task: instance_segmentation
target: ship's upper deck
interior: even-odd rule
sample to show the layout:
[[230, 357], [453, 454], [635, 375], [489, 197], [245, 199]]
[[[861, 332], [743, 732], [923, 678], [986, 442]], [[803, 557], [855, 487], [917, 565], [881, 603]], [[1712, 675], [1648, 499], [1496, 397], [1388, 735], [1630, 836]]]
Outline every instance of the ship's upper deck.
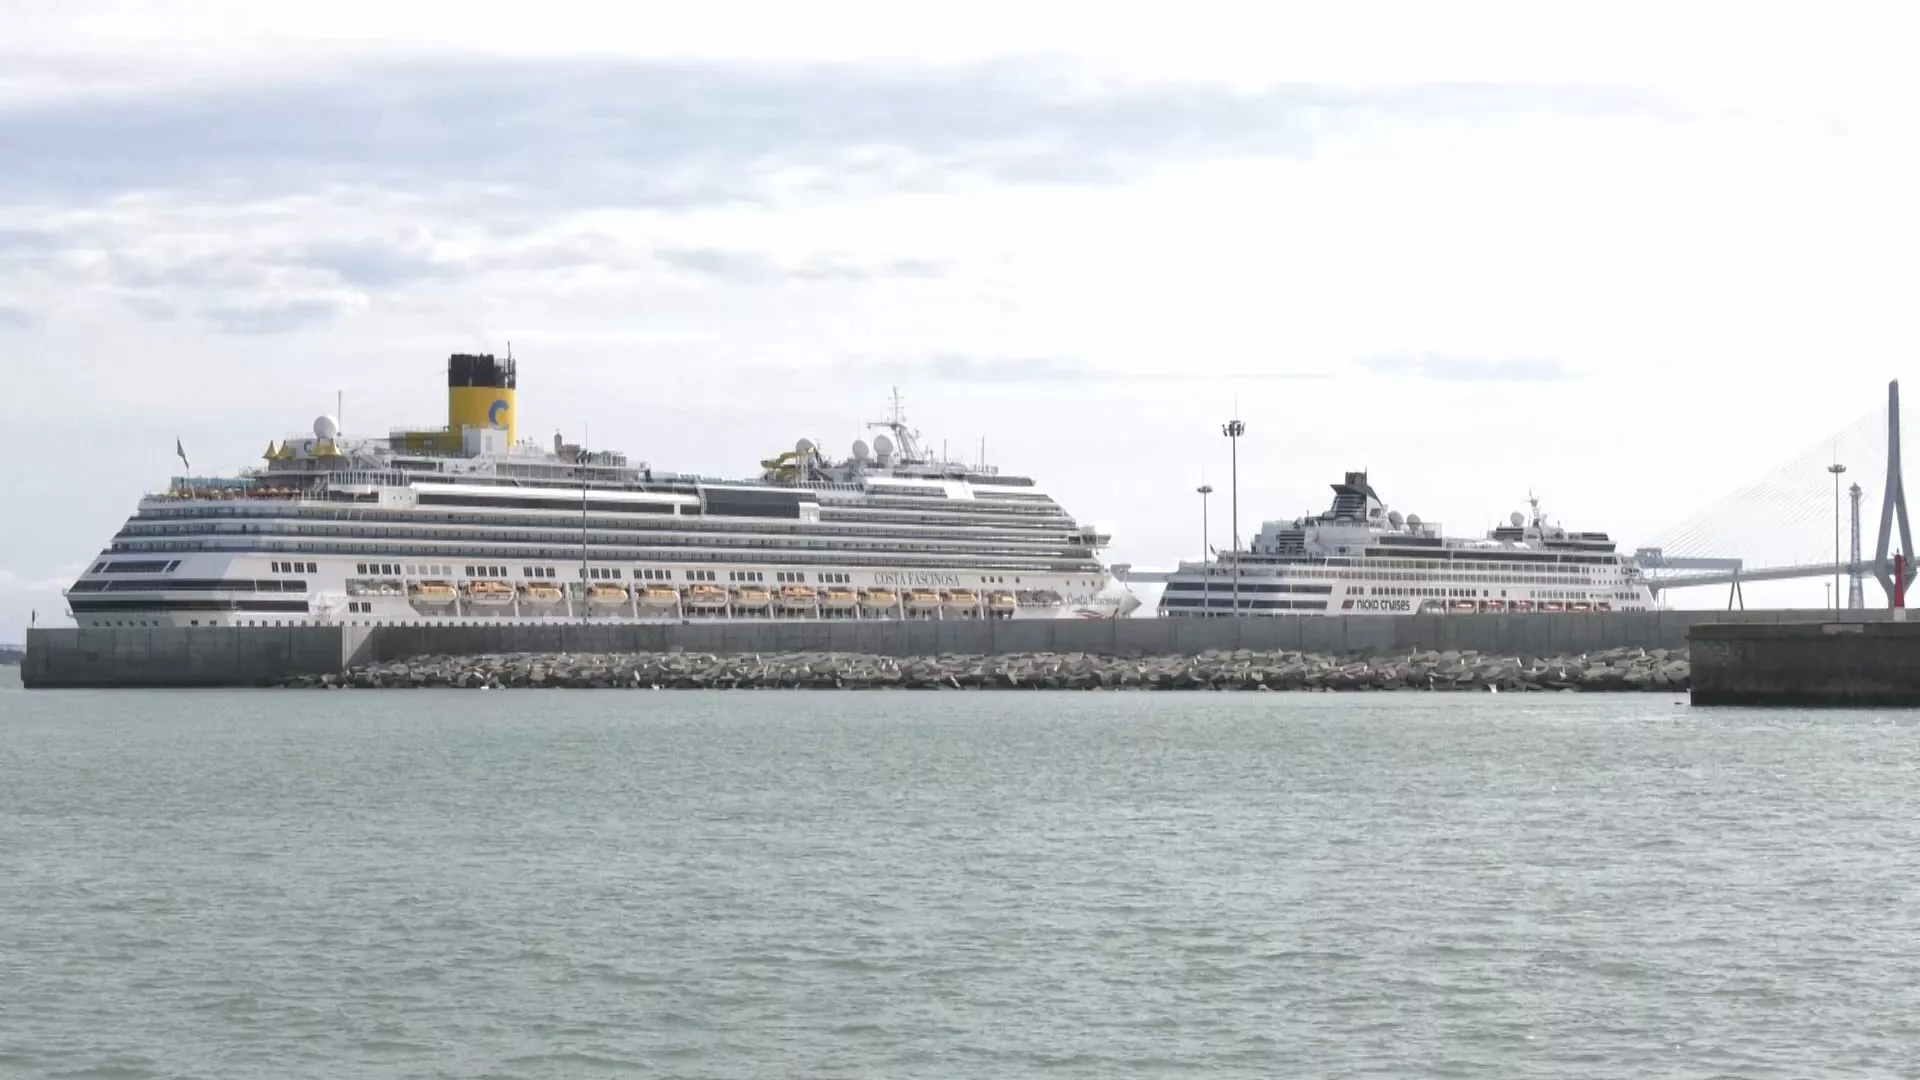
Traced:
[[1548, 521], [1531, 498], [1532, 515], [1513, 513], [1507, 523], [1478, 538], [1446, 536], [1440, 524], [1388, 509], [1372, 487], [1365, 472], [1349, 472], [1341, 483], [1332, 485], [1334, 496], [1328, 511], [1287, 521], [1266, 521], [1242, 557], [1262, 560], [1335, 556], [1390, 555], [1406, 558], [1452, 558], [1456, 552], [1471, 558], [1473, 553], [1581, 553], [1613, 555], [1614, 544], [1605, 532], [1571, 532]]

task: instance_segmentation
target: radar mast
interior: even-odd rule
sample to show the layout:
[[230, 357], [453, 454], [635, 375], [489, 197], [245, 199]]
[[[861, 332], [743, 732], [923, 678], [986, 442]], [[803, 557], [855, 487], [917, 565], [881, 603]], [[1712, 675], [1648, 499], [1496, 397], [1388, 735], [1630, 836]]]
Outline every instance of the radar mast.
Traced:
[[925, 460], [919, 444], [919, 432], [908, 426], [902, 397], [896, 385], [891, 392], [888, 419], [867, 423], [868, 428], [885, 428], [893, 433], [896, 446], [898, 460], [903, 463], [918, 463]]

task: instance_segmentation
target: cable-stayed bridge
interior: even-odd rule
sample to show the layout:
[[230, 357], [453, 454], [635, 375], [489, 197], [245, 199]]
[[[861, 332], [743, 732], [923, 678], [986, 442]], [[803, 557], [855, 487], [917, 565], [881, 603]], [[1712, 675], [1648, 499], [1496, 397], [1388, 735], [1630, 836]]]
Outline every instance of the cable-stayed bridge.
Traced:
[[1890, 384], [1887, 406], [1868, 412], [1743, 488], [1665, 531], [1635, 553], [1655, 592], [1687, 587], [1720, 586], [1728, 588], [1729, 605], [1743, 602], [1741, 583], [1810, 578], [1843, 578], [1846, 607], [1882, 606], [1892, 603], [1895, 554], [1904, 555], [1906, 584], [1913, 583], [1912, 542], [1901, 471], [1899, 391], [1897, 382]]

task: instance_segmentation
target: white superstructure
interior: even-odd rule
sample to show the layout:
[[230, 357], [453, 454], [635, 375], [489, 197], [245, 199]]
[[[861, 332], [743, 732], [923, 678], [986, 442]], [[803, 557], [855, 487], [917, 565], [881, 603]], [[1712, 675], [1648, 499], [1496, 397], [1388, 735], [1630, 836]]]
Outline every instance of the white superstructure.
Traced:
[[265, 467], [222, 478], [176, 477], [165, 492], [150, 495], [65, 595], [79, 626], [186, 626], [830, 619], [1112, 618], [1139, 606], [1096, 556], [1109, 538], [1077, 522], [1034, 481], [987, 467], [938, 460], [923, 451], [897, 406], [870, 443], [855, 441], [850, 457], [833, 461], [808, 439], [769, 461], [755, 480], [725, 480], [654, 471], [616, 451], [587, 451], [556, 436], [551, 449], [513, 440], [515, 361], [457, 354], [449, 361], [449, 423], [445, 429], [393, 432], [384, 439], [345, 439], [331, 416], [315, 421], [313, 433], [269, 444]]
[[[1317, 516], [1265, 523], [1248, 550], [1183, 564], [1169, 575], [1157, 611], [1163, 616], [1277, 615], [1646, 611], [1657, 606], [1642, 574], [1631, 558], [1619, 555], [1606, 533], [1569, 531], [1547, 522], [1532, 499], [1531, 514], [1517, 513], [1482, 539], [1445, 537], [1439, 526], [1387, 509], [1362, 472], [1349, 472], [1334, 489], [1333, 506]], [[1127, 580], [1151, 580], [1150, 576], [1122, 572]]]

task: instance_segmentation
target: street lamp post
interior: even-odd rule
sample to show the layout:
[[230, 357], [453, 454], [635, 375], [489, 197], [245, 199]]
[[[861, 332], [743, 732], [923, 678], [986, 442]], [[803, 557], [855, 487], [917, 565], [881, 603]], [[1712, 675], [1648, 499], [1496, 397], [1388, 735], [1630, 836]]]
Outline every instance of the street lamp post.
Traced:
[[1835, 508], [1834, 527], [1834, 546], [1835, 568], [1834, 580], [1832, 584], [1831, 604], [1837, 612], [1841, 594], [1840, 587], [1841, 548], [1840, 540], [1841, 524], [1840, 489], [1841, 476], [1846, 470], [1846, 465], [1836, 462], [1827, 468], [1834, 478], [1834, 504]]
[[587, 469], [588, 453], [584, 444], [580, 449], [578, 459], [581, 477], [581, 562], [579, 592], [580, 614], [583, 625], [589, 622], [588, 600], [589, 596], [589, 535], [588, 502], [589, 480]]
[[1241, 615], [1239, 588], [1239, 537], [1237, 517], [1237, 441], [1245, 432], [1245, 424], [1236, 418], [1223, 426], [1223, 434], [1229, 438], [1232, 458], [1231, 497], [1232, 550], [1235, 558], [1232, 574], [1232, 603], [1233, 613], [1236, 618]]
[[1203, 536], [1202, 563], [1203, 571], [1203, 599], [1202, 616], [1210, 616], [1210, 594], [1211, 556], [1209, 540], [1209, 516], [1207, 506], [1208, 497], [1214, 489], [1203, 482], [1196, 490], [1202, 500]]

